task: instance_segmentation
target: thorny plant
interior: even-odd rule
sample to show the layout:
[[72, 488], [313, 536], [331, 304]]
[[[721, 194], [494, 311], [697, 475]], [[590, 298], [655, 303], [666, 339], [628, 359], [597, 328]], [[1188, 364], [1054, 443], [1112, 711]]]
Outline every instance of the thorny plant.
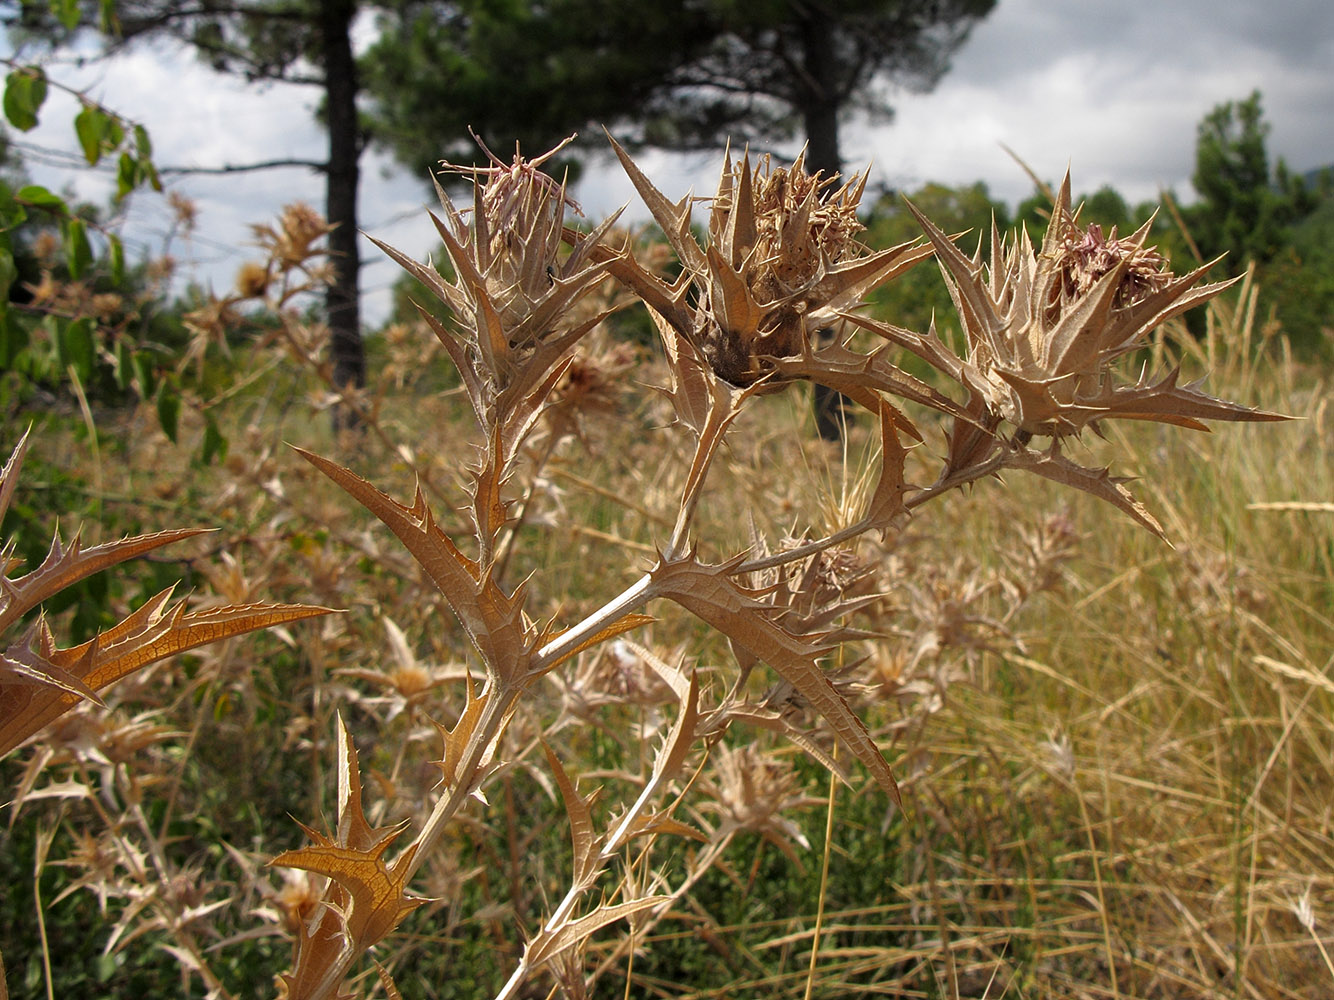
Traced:
[[[692, 829], [674, 817], [698, 768], [691, 747], [716, 744], [736, 720], [766, 721], [819, 750], [775, 709], [749, 703], [744, 680], [761, 661], [775, 670], [799, 702], [826, 722], [892, 798], [900, 792], [883, 754], [822, 662], [840, 642], [857, 636], [847, 621], [880, 595], [856, 592], [856, 570], [832, 585], [841, 551], [867, 532], [894, 535], [914, 510], [955, 488], [1010, 469], [1030, 471], [1107, 499], [1158, 534], [1157, 521], [1105, 470], [1084, 468], [1061, 453], [1062, 440], [1111, 418], [1148, 419], [1200, 428], [1202, 419], [1271, 420], [1280, 416], [1221, 401], [1175, 379], [1119, 385], [1111, 363], [1141, 346], [1155, 326], [1223, 290], [1226, 282], [1195, 287], [1204, 269], [1176, 278], [1143, 246], [1148, 227], [1121, 241], [1081, 228], [1063, 184], [1041, 249], [992, 234], [990, 260], [967, 256], [923, 217], [927, 242], [870, 253], [856, 241], [856, 210], [865, 177], [840, 186], [802, 169], [728, 158], [710, 208], [706, 246], [692, 236], [690, 199], [669, 202], [613, 141], [618, 156], [683, 267], [670, 281], [609, 238], [614, 217], [585, 234], [565, 225], [568, 195], [538, 168], [545, 159], [501, 161], [475, 173], [471, 213], [460, 211], [440, 190], [444, 218], [433, 217], [453, 278], [382, 246], [453, 312], [449, 324], [421, 311], [458, 371], [481, 434], [466, 486], [471, 529], [468, 550], [441, 529], [420, 488], [410, 505], [393, 499], [347, 468], [309, 453], [303, 455], [392, 529], [438, 587], [470, 638], [486, 677], [465, 682], [465, 702], [453, 725], [437, 724], [442, 738], [434, 803], [407, 843], [408, 821], [376, 829], [365, 818], [357, 750], [339, 721], [337, 823], [328, 835], [308, 829], [313, 846], [283, 853], [273, 863], [328, 877], [324, 902], [297, 932], [294, 968], [281, 987], [288, 999], [334, 997], [356, 960], [425, 900], [411, 895], [410, 882], [468, 803], [504, 764], [505, 728], [539, 679], [576, 655], [647, 624], [643, 609], [660, 600], [672, 601], [726, 636], [738, 662], [732, 685], [710, 706], [686, 668], [650, 654], [642, 658], [680, 703], [640, 793], [603, 827], [551, 748], [546, 755], [572, 825], [574, 871], [568, 891], [532, 936], [500, 997], [511, 997], [535, 970], [548, 965], [575, 996], [583, 991], [578, 950], [592, 933], [620, 919], [639, 929], [668, 907], [679, 890], [639, 881], [630, 865], [615, 896], [587, 905], [602, 872], [634, 842]], [[527, 612], [528, 581], [509, 583], [503, 558], [525, 503], [511, 489], [529, 440], [571, 373], [574, 348], [605, 316], [576, 308], [610, 273], [644, 301], [660, 333], [670, 377], [663, 391], [694, 448], [674, 523], [650, 570], [598, 609], [566, 629]], [[691, 532], [713, 465], [730, 427], [753, 398], [802, 380], [839, 390], [879, 418], [881, 469], [860, 516], [825, 536], [713, 558], [702, 554]], [[935, 252], [967, 335], [967, 356], [956, 356], [931, 330], [922, 335], [861, 317], [854, 311], [870, 291]], [[779, 838], [791, 832], [745, 796], [757, 781], [785, 789], [764, 763], [724, 750], [718, 781], [737, 804], [722, 825], [755, 827]], [[904, 440], [925, 441], [905, 403], [946, 417], [944, 460], [934, 483], [918, 487], [906, 481]], [[911, 375], [890, 360], [905, 347], [943, 375], [941, 389]], [[881, 346], [858, 350], [857, 328], [879, 336]], [[818, 333], [828, 327], [845, 331], [826, 342]]]
[[[759, 834], [788, 852], [805, 841], [781, 812], [809, 804], [778, 761], [725, 744], [732, 726], [762, 726], [788, 738], [846, 780], [850, 777], [812, 725], [822, 721], [896, 803], [896, 777], [855, 707], [867, 700], [917, 704], [902, 726], [919, 725], [980, 648], [1012, 640], [1006, 620], [1031, 594], [1055, 587], [1072, 532], [1057, 518], [1034, 535], [999, 618], [980, 609], [999, 584], [959, 566], [949, 583], [913, 577], [883, 558], [918, 509], [949, 492], [1010, 470], [1027, 471], [1106, 500], [1161, 537], [1159, 522], [1105, 469], [1083, 467], [1063, 452], [1065, 442], [1109, 419], [1148, 420], [1202, 429], [1204, 420], [1282, 420], [1281, 415], [1214, 399], [1176, 376], [1120, 383], [1112, 363], [1144, 346], [1157, 326], [1219, 293], [1230, 283], [1199, 284], [1205, 267], [1176, 278], [1146, 244], [1148, 226], [1124, 239], [1082, 226], [1064, 181], [1042, 246], [992, 231], [989, 254], [967, 254], [920, 214], [925, 239], [873, 253], [856, 240], [863, 175], [842, 184], [764, 159], [726, 158], [702, 245], [693, 234], [692, 200], [669, 201], [613, 140], [613, 148], [682, 267], [673, 279], [607, 220], [587, 232], [567, 225], [567, 191], [537, 168], [552, 155], [447, 171], [473, 175], [472, 206], [460, 210], [439, 188], [443, 215], [431, 215], [448, 261], [443, 272], [379, 245], [449, 309], [448, 321], [417, 307], [457, 371], [479, 435], [464, 481], [466, 529], [445, 531], [420, 484], [410, 504], [394, 499], [349, 468], [301, 449], [302, 456], [390, 528], [443, 598], [471, 643], [474, 665], [435, 668], [417, 661], [397, 624], [385, 619], [397, 666], [388, 671], [344, 670], [341, 676], [372, 683], [380, 693], [361, 704], [434, 727], [434, 752], [414, 806], [400, 808], [412, 771], [400, 753], [390, 774], [375, 774], [388, 802], [366, 806], [357, 748], [340, 712], [336, 721], [336, 814], [327, 832], [303, 825], [311, 843], [273, 858], [288, 882], [267, 912], [294, 936], [294, 961], [278, 988], [287, 1000], [343, 997], [356, 963], [414, 910], [441, 902], [413, 892], [414, 879], [446, 888], [459, 877], [441, 858], [445, 838], [514, 766], [537, 769], [529, 752], [537, 745], [570, 821], [573, 869], [567, 890], [528, 939], [500, 998], [514, 997], [543, 968], [568, 996], [581, 996], [687, 893], [742, 829]], [[585, 350], [626, 297], [606, 291], [612, 279], [646, 306], [662, 342], [667, 384], [658, 387], [690, 452], [674, 513], [645, 573], [568, 627], [537, 609], [532, 578], [508, 578], [519, 532], [533, 530], [543, 464], [624, 383], [632, 358], [614, 349]], [[769, 542], [757, 533], [748, 551], [709, 553], [697, 527], [715, 464], [733, 427], [756, 398], [812, 381], [840, 392], [873, 415], [880, 466], [838, 526]], [[634, 740], [657, 748], [635, 795], [609, 812], [578, 784], [524, 711], [546, 677], [560, 690], [568, 722], [624, 688], [646, 712]], [[958, 355], [938, 337], [870, 319], [857, 311], [871, 291], [935, 255], [960, 315], [966, 349]], [[629, 637], [652, 622], [646, 610], [665, 599], [725, 636], [734, 664], [711, 679]], [[702, 841], [676, 882], [638, 861], [663, 836]], [[919, 616], [878, 639], [856, 628], [858, 614], [890, 618], [884, 604], [909, 593]], [[590, 936], [623, 920], [631, 935], [597, 962], [584, 951]], [[463, 698], [449, 723], [431, 715], [428, 694], [449, 683]], [[908, 482], [909, 450], [926, 465], [934, 446], [939, 466], [926, 486]], [[904, 349], [935, 370], [929, 382], [894, 363]], [[778, 682], [757, 698], [751, 680], [761, 663], [776, 671]], [[272, 275], [255, 270], [238, 298], [267, 293]], [[868, 656], [834, 670], [829, 661], [845, 642]], [[878, 535], [877, 556], [859, 546]]]
[[[200, 970], [213, 989], [190, 923], [207, 913], [190, 874], [175, 870], [161, 854], [141, 807], [140, 781], [129, 765], [137, 754], [166, 735], [148, 718], [105, 720], [82, 711], [89, 704], [107, 707], [98, 692], [163, 658], [237, 635], [327, 613], [328, 609], [286, 604], [225, 604], [191, 609], [189, 599], [171, 603], [172, 589], [157, 594], [114, 626], [82, 644], [61, 648], [43, 612], [9, 641], [0, 656], [0, 757], [7, 754], [53, 722], [65, 730], [40, 743], [9, 803], [15, 817], [38, 774], [64, 752], [84, 779], [63, 789], [44, 788], [43, 795], [60, 794], [123, 810], [150, 847], [141, 851], [135, 847], [136, 833], [117, 838], [108, 855], [87, 864], [93, 880], [103, 879], [119, 866], [128, 874], [116, 891], [136, 882], [131, 904], [112, 935], [118, 940], [136, 923], [140, 932], [157, 927], [170, 929], [184, 965]], [[57, 594], [97, 572], [201, 533], [201, 529], [180, 529], [135, 536], [85, 547], [79, 531], [68, 541], [56, 534], [44, 561], [19, 576], [9, 575], [22, 564], [12, 539], [0, 551], [0, 634], [17, 633], [24, 618]], [[0, 473], [0, 519], [9, 508], [29, 443], [25, 432]], [[94, 795], [90, 768], [100, 773], [101, 797]], [[91, 841], [82, 845], [92, 851], [103, 845]], [[0, 963], [0, 996], [6, 995]]]

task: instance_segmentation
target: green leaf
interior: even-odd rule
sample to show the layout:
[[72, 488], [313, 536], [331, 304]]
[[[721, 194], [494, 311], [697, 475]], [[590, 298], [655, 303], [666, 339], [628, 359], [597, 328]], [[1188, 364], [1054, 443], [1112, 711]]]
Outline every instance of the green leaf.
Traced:
[[27, 329], [18, 321], [18, 317], [10, 310], [6, 309], [0, 319], [0, 370], [11, 370], [21, 352], [29, 345], [29, 335]]
[[80, 12], [78, 0], [50, 0], [50, 7], [53, 13], [67, 31], [72, 31], [78, 26], [80, 19]]
[[12, 125], [22, 131], [29, 131], [38, 124], [38, 113], [47, 95], [47, 85], [44, 72], [38, 67], [25, 67], [13, 71], [7, 76], [3, 104], [5, 116]]
[[128, 339], [120, 336], [116, 341], [115, 351], [114, 378], [118, 388], [123, 391], [130, 387], [133, 376], [133, 354], [132, 347]]
[[81, 278], [92, 262], [92, 252], [85, 221], [76, 217], [70, 219], [65, 227], [65, 255], [70, 277], [75, 280]]
[[159, 421], [163, 431], [174, 445], [177, 441], [177, 437], [181, 400], [169, 382], [164, 381], [160, 386], [157, 395], [156, 404]]
[[117, 179], [117, 191], [115, 197], [115, 201], [119, 202], [136, 187], [139, 182], [139, 167], [137, 161], [127, 152], [122, 152], [118, 160]]
[[228, 451], [229, 443], [226, 437], [219, 430], [211, 412], [205, 412], [205, 428], [200, 458], [204, 465], [210, 465], [215, 458], [225, 461]]
[[17, 276], [17, 269], [14, 261], [10, 239], [7, 233], [0, 232], [0, 303], [7, 303], [9, 290]]
[[40, 185], [26, 185], [15, 194], [15, 200], [30, 207], [42, 209], [60, 215], [66, 215], [68, 210], [65, 201], [59, 196]]
[[89, 165], [95, 165], [101, 158], [103, 150], [103, 139], [106, 127], [106, 115], [97, 109], [86, 104], [75, 118], [74, 127], [85, 157]]
[[135, 352], [131, 361], [135, 377], [139, 384], [140, 397], [146, 400], [154, 395], [157, 387], [156, 373], [151, 356], [145, 352]]
[[134, 134], [136, 151], [140, 159], [144, 161], [151, 159], [152, 153], [152, 145], [147, 130], [141, 125], [134, 125]]
[[124, 252], [122, 241], [116, 234], [108, 234], [108, 257], [111, 280], [115, 285], [121, 285], [125, 279]]
[[95, 358], [95, 324], [93, 320], [85, 317], [74, 321], [65, 326], [60, 335], [62, 361], [66, 365], [72, 365], [81, 382], [85, 385], [91, 380]]
[[0, 230], [6, 231], [15, 228], [27, 219], [27, 213], [25, 207], [17, 202], [14, 191], [10, 185], [0, 180]]
[[116, 0], [99, 0], [99, 29], [103, 34], [112, 35], [119, 35], [119, 23], [116, 13]]

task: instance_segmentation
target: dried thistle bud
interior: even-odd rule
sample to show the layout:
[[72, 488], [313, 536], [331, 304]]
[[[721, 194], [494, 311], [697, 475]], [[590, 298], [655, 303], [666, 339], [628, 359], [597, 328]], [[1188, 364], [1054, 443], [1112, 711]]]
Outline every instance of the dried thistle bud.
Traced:
[[32, 246], [32, 251], [34, 255], [44, 268], [50, 267], [54, 264], [61, 249], [61, 243], [59, 237], [53, 232], [49, 230], [43, 230], [37, 234]]
[[112, 292], [94, 294], [91, 299], [90, 308], [97, 319], [103, 322], [108, 322], [124, 309], [124, 299], [120, 294]]
[[1229, 288], [1231, 281], [1196, 286], [1210, 264], [1178, 277], [1156, 250], [1145, 246], [1151, 221], [1128, 237], [1104, 236], [1099, 226], [1082, 227], [1071, 208], [1069, 175], [1061, 186], [1040, 251], [1035, 251], [1025, 232], [1011, 242], [1003, 241], [993, 227], [989, 262], [965, 256], [939, 229], [910, 205], [932, 244], [958, 309], [968, 348], [967, 358], [954, 373], [985, 402], [986, 408], [1030, 435], [1060, 436], [1077, 433], [1084, 427], [1109, 418], [1153, 420], [1204, 429], [1203, 419], [1270, 420], [1282, 417], [1213, 398], [1191, 386], [1178, 386], [1175, 370], [1159, 381], [1120, 385], [1112, 370], [1113, 361], [1141, 347], [1155, 327]]
[[862, 249], [853, 237], [862, 228], [854, 215], [864, 181], [855, 177], [824, 202], [820, 193], [834, 181], [806, 174], [801, 156], [789, 168], [775, 167], [767, 154], [752, 171], [748, 156], [735, 165], [728, 158], [710, 211], [708, 269], [698, 277], [708, 293], [702, 297], [696, 333], [704, 354], [718, 375], [737, 387], [750, 385], [766, 374], [762, 358], [798, 356], [842, 289], [836, 275], [838, 265]]
[[[377, 245], [427, 285], [454, 312], [459, 335], [435, 330], [471, 385], [488, 384], [493, 390], [507, 387], [519, 371], [543, 369], [553, 364], [603, 316], [575, 317], [572, 307], [605, 276], [605, 263], [594, 262], [591, 253], [614, 223], [618, 212], [586, 236], [573, 235], [565, 226], [565, 209], [580, 210], [567, 195], [565, 186], [538, 169], [572, 140], [573, 136], [534, 160], [525, 160], [517, 149], [513, 161], [507, 165], [479, 142], [492, 164], [481, 168], [442, 163], [445, 173], [472, 175], [474, 201], [470, 211], [457, 209], [437, 183], [445, 220], [432, 216], [456, 277], [448, 282], [433, 267], [421, 265], [376, 240]], [[567, 237], [575, 246], [567, 252], [562, 242]]]
[[268, 258], [283, 272], [306, 266], [312, 259], [325, 253], [324, 249], [314, 245], [334, 228], [311, 206], [299, 202], [285, 206], [276, 227], [265, 225], [252, 225], [251, 229]]
[[270, 277], [268, 269], [258, 262], [248, 261], [243, 263], [238, 271], [236, 279], [236, 287], [239, 294], [244, 298], [259, 298], [263, 296], [268, 288]]
[[170, 191], [167, 196], [168, 207], [172, 212], [176, 223], [187, 234], [191, 233], [196, 229], [198, 218], [198, 207], [196, 202], [192, 199], [178, 191]]
[[615, 152], [684, 266], [682, 277], [670, 286], [630, 261], [613, 262], [613, 273], [632, 287], [663, 321], [694, 344], [718, 376], [736, 387], [747, 387], [775, 373], [774, 359], [807, 357], [815, 334], [858, 305], [866, 293], [930, 254], [923, 246], [907, 244], [872, 254], [855, 238], [862, 228], [855, 215], [867, 178], [858, 174], [833, 191], [834, 179], [806, 173], [803, 155], [789, 167], [775, 166], [767, 154], [753, 168], [748, 154], [737, 163], [727, 156], [710, 210], [708, 246], [702, 250], [691, 235], [688, 198], [673, 205], [654, 187], [615, 141]]

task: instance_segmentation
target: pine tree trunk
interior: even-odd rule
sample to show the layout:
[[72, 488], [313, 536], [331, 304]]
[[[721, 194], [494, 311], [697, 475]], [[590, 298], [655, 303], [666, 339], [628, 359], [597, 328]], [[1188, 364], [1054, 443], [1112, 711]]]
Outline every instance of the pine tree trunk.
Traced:
[[[806, 137], [806, 167], [809, 173], [821, 172], [826, 178], [841, 172], [838, 133], [839, 96], [831, 23], [813, 10], [812, 16], [801, 18], [804, 76], [806, 83], [800, 108], [803, 118]], [[824, 440], [838, 441], [842, 432], [841, 418], [846, 400], [840, 393], [817, 383], [814, 387], [814, 406], [817, 431]]]
[[[326, 296], [334, 383], [337, 388], [362, 387], [365, 383], [365, 366], [360, 327], [358, 276], [359, 270], [357, 203], [361, 141], [356, 102], [359, 85], [349, 32], [358, 6], [356, 0], [325, 0], [320, 6], [320, 34], [323, 50], [329, 144], [326, 209], [326, 220], [335, 226], [329, 238], [334, 278]], [[357, 418], [345, 407], [335, 407], [333, 417], [335, 430], [357, 426]]]

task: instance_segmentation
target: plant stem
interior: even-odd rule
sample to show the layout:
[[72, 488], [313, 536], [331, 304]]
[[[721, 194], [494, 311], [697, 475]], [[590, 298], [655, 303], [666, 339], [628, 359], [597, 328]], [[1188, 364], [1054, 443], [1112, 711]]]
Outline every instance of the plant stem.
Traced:
[[551, 664], [567, 655], [617, 620], [645, 605], [656, 595], [651, 574], [645, 574], [614, 598], [538, 650], [532, 659], [531, 672], [540, 672]]

